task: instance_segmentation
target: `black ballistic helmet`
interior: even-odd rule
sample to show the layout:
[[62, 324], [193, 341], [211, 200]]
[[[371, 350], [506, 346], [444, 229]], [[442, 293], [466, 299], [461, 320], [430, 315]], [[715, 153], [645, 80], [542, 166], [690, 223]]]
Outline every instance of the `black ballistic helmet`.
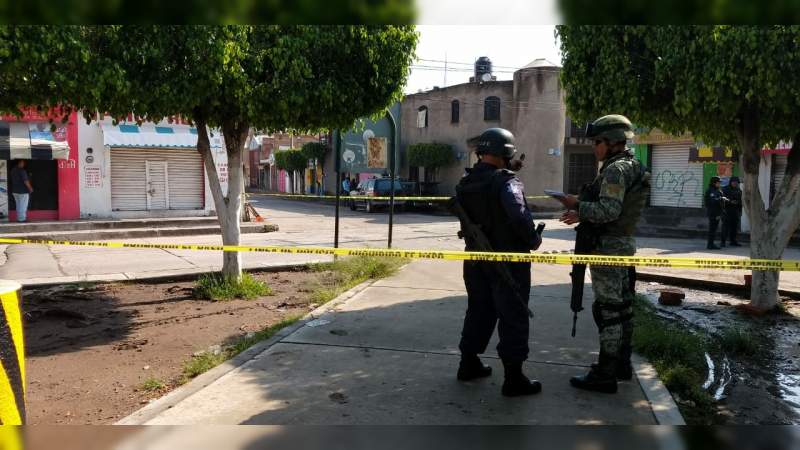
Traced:
[[479, 155], [486, 154], [490, 154], [502, 157], [506, 159], [511, 159], [516, 151], [513, 134], [508, 130], [501, 128], [489, 128], [482, 133], [478, 139], [476, 153]]
[[718, 182], [722, 182], [721, 181], [720, 177], [716, 176], [712, 176], [710, 179], [710, 184], [712, 185]]

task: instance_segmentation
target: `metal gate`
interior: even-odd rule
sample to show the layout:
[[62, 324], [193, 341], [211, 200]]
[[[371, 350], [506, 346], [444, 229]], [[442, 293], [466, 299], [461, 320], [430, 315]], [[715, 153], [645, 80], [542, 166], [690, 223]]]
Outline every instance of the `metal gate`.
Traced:
[[138, 211], [172, 209], [185, 210], [202, 209], [204, 205], [204, 182], [202, 160], [198, 152], [193, 149], [147, 149], [111, 148], [111, 183], [112, 211]]
[[580, 152], [574, 151], [568, 153], [567, 182], [567, 193], [572, 194], [579, 194], [581, 188], [584, 184], [592, 182], [596, 176], [598, 171], [596, 158], [592, 152]]
[[691, 208], [701, 208], [704, 190], [703, 181], [703, 164], [697, 163], [688, 163], [690, 144], [672, 145], [654, 145], [652, 151], [652, 161], [651, 206], [661, 206]]

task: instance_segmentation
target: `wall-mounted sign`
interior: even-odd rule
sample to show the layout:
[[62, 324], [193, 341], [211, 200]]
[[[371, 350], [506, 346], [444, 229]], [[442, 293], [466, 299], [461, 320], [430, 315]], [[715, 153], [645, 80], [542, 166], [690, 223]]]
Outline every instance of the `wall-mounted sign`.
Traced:
[[710, 146], [700, 143], [690, 147], [689, 158], [688, 162], [728, 162], [732, 163], [738, 161], [738, 152], [734, 149], [728, 147], [716, 146]]
[[388, 167], [387, 153], [388, 145], [388, 140], [383, 137], [371, 137], [367, 139], [368, 145], [367, 151], [368, 161], [368, 168], [384, 168]]
[[102, 188], [102, 181], [101, 170], [100, 166], [96, 165], [84, 165], [84, 179], [85, 187], [90, 188]]

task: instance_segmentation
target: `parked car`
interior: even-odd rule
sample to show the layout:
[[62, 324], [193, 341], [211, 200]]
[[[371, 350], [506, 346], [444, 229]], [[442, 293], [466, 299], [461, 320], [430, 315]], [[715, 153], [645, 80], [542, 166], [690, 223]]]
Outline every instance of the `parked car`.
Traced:
[[[376, 208], [389, 206], [391, 200], [371, 200], [370, 197], [390, 197], [392, 184], [390, 178], [374, 178], [362, 181], [355, 190], [351, 190], [349, 204], [351, 210], [356, 210], [362, 206], [368, 213], [374, 212]], [[400, 180], [394, 180], [395, 196], [405, 196], [404, 186]], [[395, 200], [395, 207], [400, 210], [404, 210], [406, 202], [403, 200]]]

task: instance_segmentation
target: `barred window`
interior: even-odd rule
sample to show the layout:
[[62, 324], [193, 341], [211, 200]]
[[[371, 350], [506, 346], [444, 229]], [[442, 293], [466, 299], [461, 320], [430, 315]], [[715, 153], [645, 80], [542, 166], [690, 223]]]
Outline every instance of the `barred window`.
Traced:
[[500, 121], [500, 107], [501, 103], [499, 98], [495, 96], [490, 96], [485, 99], [484, 106], [484, 121]]

